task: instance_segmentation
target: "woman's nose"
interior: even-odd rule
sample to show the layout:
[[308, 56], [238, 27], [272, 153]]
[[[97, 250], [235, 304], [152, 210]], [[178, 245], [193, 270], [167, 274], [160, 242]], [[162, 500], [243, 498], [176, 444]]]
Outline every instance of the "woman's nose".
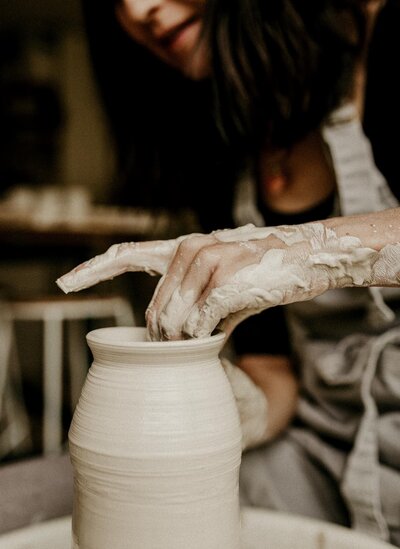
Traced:
[[160, 6], [164, 0], [122, 0], [122, 3], [125, 10], [133, 20], [144, 22], [149, 21], [153, 17], [160, 7]]

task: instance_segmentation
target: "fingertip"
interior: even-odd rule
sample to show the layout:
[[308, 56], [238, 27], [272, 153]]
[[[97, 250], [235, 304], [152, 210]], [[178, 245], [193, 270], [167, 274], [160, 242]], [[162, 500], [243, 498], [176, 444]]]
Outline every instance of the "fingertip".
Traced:
[[229, 317], [225, 319], [224, 319], [218, 324], [216, 328], [221, 331], [226, 335], [226, 338], [230, 337], [231, 334], [236, 326]]
[[157, 324], [154, 319], [154, 317], [151, 309], [148, 307], [145, 312], [145, 323], [149, 340], [152, 341], [160, 341], [160, 336]]
[[195, 306], [189, 314], [185, 323], [184, 328], [184, 332], [190, 337], [196, 338], [200, 338], [209, 337], [215, 329], [217, 323], [206, 314], [203, 307], [202, 309], [197, 306]]
[[72, 288], [69, 287], [68, 284], [67, 280], [65, 280], [65, 277], [61, 277], [56, 280], [56, 282], [57, 286], [66, 294], [70, 293], [72, 290], [73, 292]]

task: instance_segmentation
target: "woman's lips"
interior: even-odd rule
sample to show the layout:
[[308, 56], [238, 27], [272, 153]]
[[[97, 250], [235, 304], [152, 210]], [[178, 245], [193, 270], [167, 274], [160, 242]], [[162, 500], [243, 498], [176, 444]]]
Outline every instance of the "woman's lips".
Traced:
[[163, 48], [170, 53], [177, 54], [184, 50], [194, 47], [197, 43], [199, 31], [200, 22], [198, 17], [194, 17], [170, 32], [163, 38], [160, 41]]

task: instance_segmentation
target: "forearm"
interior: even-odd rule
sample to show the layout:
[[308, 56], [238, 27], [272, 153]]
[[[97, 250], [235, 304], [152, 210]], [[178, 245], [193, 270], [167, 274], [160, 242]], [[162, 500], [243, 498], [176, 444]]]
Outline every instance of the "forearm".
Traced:
[[[323, 222], [328, 230], [333, 230], [339, 240], [351, 237], [358, 239], [353, 249], [349, 254], [349, 272], [356, 272], [358, 268], [361, 276], [350, 278], [345, 286], [400, 286], [400, 210], [398, 208], [362, 215], [329, 219]], [[368, 256], [368, 260], [362, 266], [362, 256], [364, 251], [364, 257]], [[339, 280], [338, 287], [342, 285]]]
[[377, 251], [381, 251], [387, 244], [396, 244], [400, 243], [400, 208], [394, 208], [378, 212], [351, 216], [330, 218], [322, 222], [326, 227], [335, 231], [338, 237], [353, 236], [359, 239], [362, 246], [373, 248]]
[[[236, 318], [231, 314], [229, 330], [239, 320], [243, 310], [251, 313], [268, 307], [312, 299], [330, 289], [349, 287], [388, 286], [400, 286], [400, 208], [377, 213], [348, 217], [341, 217], [299, 225], [264, 228], [247, 227], [247, 241], [241, 240], [239, 257], [251, 256], [253, 262], [248, 265], [230, 262], [235, 270], [225, 276], [229, 282], [224, 285], [218, 280], [202, 307], [203, 318], [196, 318], [195, 314], [186, 322], [189, 329], [194, 332], [189, 322], [193, 319], [198, 326], [201, 322], [205, 326], [204, 316], [212, 318], [218, 306], [220, 319], [237, 310]], [[230, 243], [230, 234], [218, 233], [217, 238]], [[218, 248], [214, 247], [214, 256]]]

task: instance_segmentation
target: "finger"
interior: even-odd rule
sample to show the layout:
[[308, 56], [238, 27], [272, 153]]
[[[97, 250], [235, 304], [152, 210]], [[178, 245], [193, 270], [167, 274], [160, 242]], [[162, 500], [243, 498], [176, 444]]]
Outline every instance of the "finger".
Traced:
[[102, 281], [111, 279], [126, 272], [143, 271], [152, 274], [161, 274], [165, 272], [171, 259], [173, 256], [179, 243], [179, 239], [173, 240], [141, 242], [137, 243], [133, 242], [117, 244], [110, 247], [106, 252], [95, 257], [79, 265], [69, 272], [59, 278], [56, 282], [61, 289], [66, 293], [73, 291], [78, 291], [92, 286]]
[[[163, 308], [159, 309], [158, 326], [152, 328], [165, 339], [188, 337], [187, 327], [183, 328], [192, 309], [200, 309], [211, 295], [221, 300], [221, 311], [216, 307], [212, 308], [218, 317], [214, 319], [209, 318], [209, 326], [202, 336], [209, 335], [221, 319], [226, 304], [222, 303], [225, 298], [224, 288], [236, 288], [240, 290], [243, 286], [248, 288], [248, 284], [238, 284], [236, 280], [238, 273], [243, 272], [247, 269], [259, 264], [263, 251], [257, 243], [250, 241], [222, 242], [218, 240], [207, 246], [203, 246], [194, 257], [187, 269], [181, 282], [176, 287]], [[218, 289], [222, 290], [218, 294]]]
[[[223, 257], [223, 261], [219, 262], [209, 278], [208, 285], [204, 287], [202, 295], [198, 299], [195, 306], [188, 317], [184, 330], [188, 335], [197, 337], [211, 334], [214, 329], [220, 325], [221, 320], [226, 319], [223, 329], [232, 331], [235, 325], [252, 313], [246, 312], [246, 308], [250, 308], [252, 296], [251, 292], [256, 290], [250, 273], [256, 272], [264, 255], [264, 246], [257, 241], [247, 240], [237, 242], [226, 242], [219, 245], [219, 252], [217, 246], [214, 251]], [[204, 323], [203, 329], [199, 325], [195, 328], [192, 322]], [[187, 277], [184, 283], [189, 282]]]
[[244, 309], [244, 310], [229, 314], [226, 318], [221, 320], [215, 328], [225, 333], [228, 338], [236, 327], [239, 324], [251, 316], [260, 312], [260, 310], [252, 309]]
[[205, 299], [198, 302], [191, 310], [184, 325], [183, 330], [189, 337], [205, 337], [211, 334], [217, 327], [229, 335], [239, 323], [249, 316], [276, 304], [276, 297], [270, 292], [245, 285], [233, 283], [211, 289]]
[[[294, 270], [287, 271], [287, 277], [282, 275], [286, 272], [282, 269], [283, 253], [281, 249], [265, 251], [263, 242], [249, 241], [237, 244], [235, 249], [242, 252], [233, 263], [232, 258], [228, 262], [231, 270], [222, 277], [218, 270], [214, 274], [208, 288], [205, 288], [202, 296], [188, 316], [183, 330], [189, 337], [203, 337], [210, 334], [217, 327], [222, 327], [230, 333], [237, 324], [252, 314], [258, 313], [267, 308], [281, 304], [285, 301], [286, 290], [288, 285], [299, 285], [300, 281]], [[231, 249], [235, 251], [233, 244]]]
[[216, 327], [221, 324], [221, 321], [236, 313], [245, 309], [246, 303], [237, 285], [231, 284], [212, 288], [204, 292], [205, 297], [194, 306], [188, 315], [185, 323], [183, 329], [186, 334], [191, 337], [206, 337], [212, 334]]
[[[240, 242], [244, 243], [249, 241], [255, 237], [260, 238], [260, 229], [251, 224], [233, 229], [227, 229], [215, 231], [207, 235], [200, 233], [195, 233], [178, 237], [179, 245], [175, 254], [169, 266], [168, 275], [164, 277], [155, 292], [153, 298], [153, 310], [161, 310], [170, 299], [174, 291], [181, 283], [185, 277], [190, 266], [199, 252], [203, 250], [208, 250], [208, 246], [214, 245], [217, 243], [229, 243], [234, 244]], [[265, 229], [267, 236], [271, 231], [271, 229]]]
[[[181, 333], [179, 326], [180, 320], [187, 310], [191, 308], [194, 302], [201, 293], [201, 286], [202, 282], [199, 278], [199, 273], [202, 269], [202, 265], [197, 258], [199, 250], [204, 250], [217, 241], [213, 235], [203, 235], [193, 234], [182, 240], [168, 267], [168, 273], [159, 281], [146, 312], [146, 322], [151, 339], [181, 339]], [[192, 272], [192, 284], [183, 292], [181, 285], [188, 272]]]
[[211, 280], [209, 287], [205, 289], [202, 296], [188, 316], [183, 330], [190, 337], [203, 337], [210, 334], [218, 326], [229, 334], [237, 324], [249, 316], [258, 313], [267, 308], [288, 302], [287, 296], [293, 287], [301, 286], [301, 278], [295, 270], [291, 269], [285, 271], [282, 261], [284, 256], [282, 250], [270, 250], [264, 253], [262, 243], [259, 247], [256, 242], [250, 241], [239, 246], [249, 254], [243, 254], [242, 261], [236, 261], [236, 268], [226, 279], [222, 284], [217, 271], [214, 275], [215, 280]]

